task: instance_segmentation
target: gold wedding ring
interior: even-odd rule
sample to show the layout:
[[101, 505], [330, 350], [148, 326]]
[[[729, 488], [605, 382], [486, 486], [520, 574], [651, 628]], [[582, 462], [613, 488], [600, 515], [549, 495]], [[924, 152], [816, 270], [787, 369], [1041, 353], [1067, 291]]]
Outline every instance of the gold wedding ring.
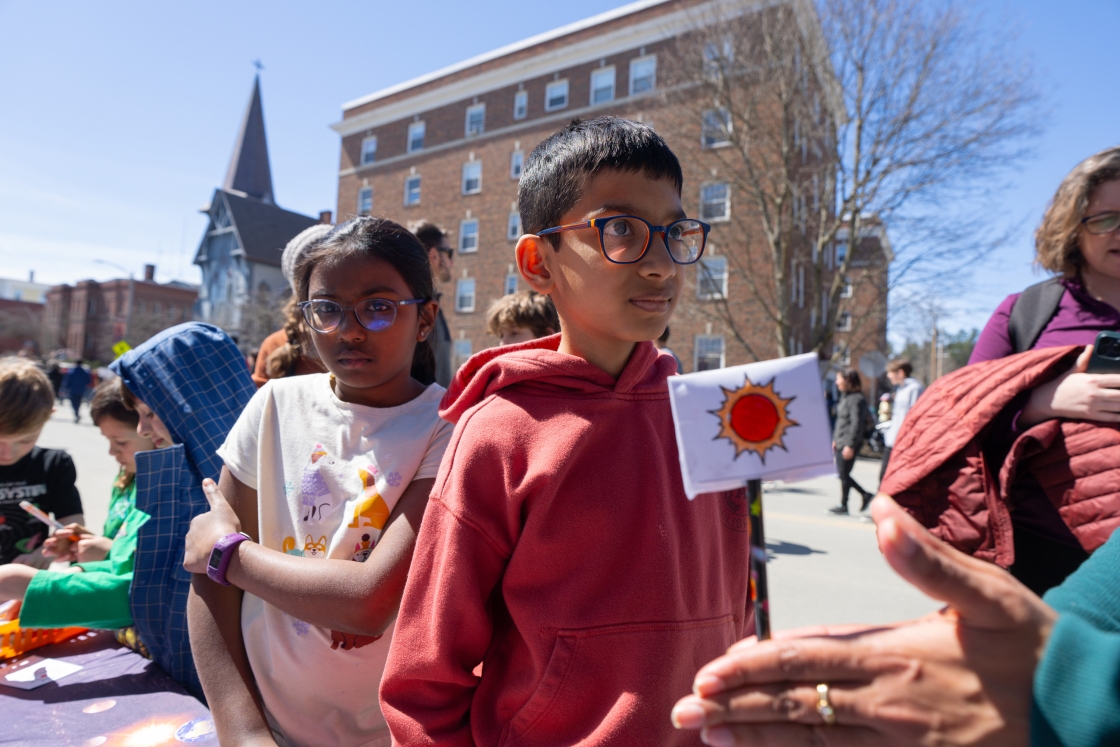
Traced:
[[831, 726], [835, 725], [836, 721], [835, 711], [831, 703], [829, 685], [825, 683], [817, 684], [818, 701], [816, 707], [817, 711], [827, 726]]

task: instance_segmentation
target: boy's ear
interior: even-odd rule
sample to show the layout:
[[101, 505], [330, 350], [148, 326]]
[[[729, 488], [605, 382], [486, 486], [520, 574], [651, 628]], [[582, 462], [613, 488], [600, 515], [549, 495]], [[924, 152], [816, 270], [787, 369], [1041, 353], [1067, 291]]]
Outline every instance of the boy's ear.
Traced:
[[515, 249], [517, 264], [520, 273], [530, 287], [538, 293], [547, 294], [552, 290], [554, 283], [553, 277], [548, 267], [547, 254], [553, 251], [547, 240], [531, 234], [525, 234], [519, 240]]

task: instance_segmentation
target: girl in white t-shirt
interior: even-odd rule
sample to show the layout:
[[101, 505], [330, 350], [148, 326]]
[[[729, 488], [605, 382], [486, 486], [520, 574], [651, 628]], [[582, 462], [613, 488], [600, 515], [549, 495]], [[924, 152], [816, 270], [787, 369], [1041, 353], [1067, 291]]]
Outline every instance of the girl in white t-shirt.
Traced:
[[271, 380], [253, 397], [219, 451], [225, 463], [218, 486], [206, 485], [212, 511], [195, 518], [188, 534], [185, 567], [198, 575], [188, 605], [192, 651], [222, 744], [301, 745], [388, 745], [391, 741], [378, 703], [378, 689], [420, 522], [453, 426], [437, 416], [444, 389], [434, 382], [434, 359], [428, 339], [436, 319], [437, 305], [427, 253], [411, 233], [392, 221], [363, 216], [338, 226], [296, 265], [295, 274], [306, 335], [329, 373]]

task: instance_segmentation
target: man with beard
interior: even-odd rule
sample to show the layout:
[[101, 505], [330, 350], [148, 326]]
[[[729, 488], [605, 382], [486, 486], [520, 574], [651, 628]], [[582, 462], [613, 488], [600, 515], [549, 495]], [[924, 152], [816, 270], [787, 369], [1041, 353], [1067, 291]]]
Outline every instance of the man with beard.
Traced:
[[[416, 225], [413, 232], [427, 251], [434, 281], [447, 284], [451, 279], [451, 270], [454, 260], [454, 251], [449, 243], [445, 232], [432, 222], [425, 220]], [[436, 382], [445, 388], [449, 386], [452, 375], [452, 349], [450, 332], [444, 316], [441, 304], [430, 340], [436, 360]], [[437, 294], [438, 301], [441, 294]]]

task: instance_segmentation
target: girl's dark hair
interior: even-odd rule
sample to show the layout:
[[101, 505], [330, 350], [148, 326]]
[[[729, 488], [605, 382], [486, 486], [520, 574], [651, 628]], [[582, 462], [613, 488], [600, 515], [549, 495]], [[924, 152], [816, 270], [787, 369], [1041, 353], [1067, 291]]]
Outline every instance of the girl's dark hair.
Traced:
[[[297, 261], [293, 273], [297, 290], [295, 301], [300, 302], [309, 300], [309, 288], [312, 269], [322, 263], [332, 264], [353, 256], [365, 256], [384, 260], [399, 272], [415, 298], [430, 300], [435, 299], [435, 290], [427, 252], [414, 235], [401, 225], [383, 218], [365, 216], [352, 219], [337, 226]], [[410, 375], [426, 386], [435, 381], [435, 357], [429, 338], [416, 343]], [[302, 316], [298, 315], [296, 321], [298, 331], [295, 336], [288, 330], [289, 340], [307, 333]]]
[[[135, 430], [139, 422], [139, 416], [136, 411], [125, 404], [124, 395], [125, 388], [118, 377], [101, 383], [95, 390], [90, 403], [90, 415], [95, 425], [99, 425], [100, 421], [107, 417], [125, 424]], [[116, 487], [123, 490], [130, 486], [134, 478], [134, 474], [122, 468], [115, 483]]]
[[844, 368], [838, 372], [844, 380], [850, 392], [858, 392], [862, 391], [862, 383], [860, 375], [855, 369], [849, 368]]

